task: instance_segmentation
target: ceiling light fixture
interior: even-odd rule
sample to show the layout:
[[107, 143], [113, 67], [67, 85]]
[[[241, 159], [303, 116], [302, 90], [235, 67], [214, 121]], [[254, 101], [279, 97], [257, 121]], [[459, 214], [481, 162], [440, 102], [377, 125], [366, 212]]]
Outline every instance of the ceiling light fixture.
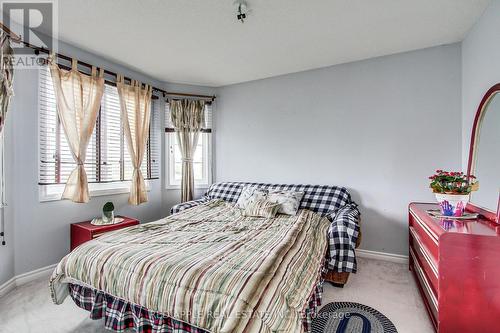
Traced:
[[247, 2], [243, 0], [236, 0], [233, 4], [237, 6], [237, 20], [238, 20], [242, 23], [244, 23], [248, 13], [249, 13]]

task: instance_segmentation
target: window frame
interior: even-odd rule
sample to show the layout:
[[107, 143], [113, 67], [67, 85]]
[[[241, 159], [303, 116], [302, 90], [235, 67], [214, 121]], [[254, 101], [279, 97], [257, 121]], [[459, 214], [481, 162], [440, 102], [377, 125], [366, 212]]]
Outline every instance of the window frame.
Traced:
[[[57, 201], [62, 200], [61, 196], [67, 183], [42, 184], [40, 181], [42, 168], [41, 151], [42, 146], [41, 137], [41, 96], [40, 91], [41, 69], [37, 71], [37, 82], [38, 86], [37, 95], [37, 128], [38, 140], [37, 151], [38, 161], [37, 165], [38, 169], [37, 171], [38, 191], [39, 202]], [[95, 181], [88, 181], [89, 193], [90, 197], [113, 195], [130, 193], [131, 180], [123, 180], [97, 182]], [[152, 130], [150, 128], [146, 151], [146, 168], [148, 175], [152, 175], [152, 157], [150, 141], [152, 137]], [[151, 191], [151, 181], [159, 179], [160, 172], [156, 178], [145, 178], [146, 191]], [[151, 107], [151, 112], [158, 112], [154, 106], [154, 101], [152, 98]], [[96, 158], [96, 168], [100, 168], [100, 159]], [[100, 110], [96, 120], [96, 124], [100, 122]], [[101, 140], [96, 138], [96, 145], [101, 145]], [[61, 133], [56, 133], [56, 135], [64, 135], [61, 129]], [[56, 122], [60, 122], [56, 115]], [[161, 163], [159, 163], [158, 168], [161, 168]], [[161, 160], [161, 156], [156, 157]], [[124, 145], [124, 150], [126, 150]]]
[[[207, 189], [212, 183], [212, 165], [213, 161], [212, 148], [212, 132], [201, 132], [199, 139], [203, 140], [202, 145], [204, 151], [202, 160], [203, 162], [203, 173], [206, 174], [206, 178], [201, 182], [196, 180], [194, 185], [195, 189]], [[181, 182], [173, 180], [174, 174], [175, 155], [170, 148], [171, 144], [171, 137], [177, 133], [170, 131], [165, 131], [165, 176], [164, 174], [165, 182], [165, 188], [168, 190], [176, 190], [181, 189]]]
[[[119, 181], [99, 183], [88, 183], [89, 189], [89, 194], [91, 197], [104, 196], [124, 194], [130, 193], [131, 180], [126, 181]], [[39, 189], [39, 202], [44, 202], [57, 201], [62, 200], [61, 197], [64, 190], [66, 184], [60, 183], [62, 184], [38, 185]], [[151, 189], [151, 180], [145, 178], [146, 190], [149, 192]]]

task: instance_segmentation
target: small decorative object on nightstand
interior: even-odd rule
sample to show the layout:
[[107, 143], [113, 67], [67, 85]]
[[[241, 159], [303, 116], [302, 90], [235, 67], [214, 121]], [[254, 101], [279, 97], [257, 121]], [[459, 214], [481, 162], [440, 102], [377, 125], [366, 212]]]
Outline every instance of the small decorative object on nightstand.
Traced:
[[113, 223], [114, 217], [114, 206], [112, 202], [107, 202], [103, 207], [102, 217], [103, 223], [103, 224], [112, 223]]
[[114, 206], [112, 202], [108, 202], [103, 206], [102, 213], [102, 217], [98, 217], [93, 219], [91, 222], [92, 225], [104, 225], [117, 224], [123, 222], [124, 220], [123, 218], [114, 216]]
[[123, 222], [118, 224], [98, 225], [94, 225], [89, 221], [71, 224], [71, 251], [78, 246], [88, 241], [98, 237], [108, 232], [120, 229], [139, 224], [139, 220], [132, 218], [122, 216], [117, 218], [123, 218]]

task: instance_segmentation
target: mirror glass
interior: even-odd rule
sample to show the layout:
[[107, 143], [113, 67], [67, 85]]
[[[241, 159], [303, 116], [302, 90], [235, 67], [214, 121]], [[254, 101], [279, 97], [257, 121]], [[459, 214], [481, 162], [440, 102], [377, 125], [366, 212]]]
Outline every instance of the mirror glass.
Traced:
[[500, 184], [500, 94], [498, 91], [485, 107], [483, 118], [479, 125], [479, 133], [475, 148], [475, 165], [471, 173], [476, 176], [479, 183], [479, 190], [471, 193], [471, 202], [496, 213], [499, 198]]

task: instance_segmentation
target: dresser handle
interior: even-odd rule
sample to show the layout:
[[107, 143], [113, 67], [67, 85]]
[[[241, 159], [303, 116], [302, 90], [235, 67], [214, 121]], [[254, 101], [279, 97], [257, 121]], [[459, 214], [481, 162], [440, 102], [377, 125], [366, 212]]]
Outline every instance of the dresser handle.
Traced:
[[434, 262], [431, 258], [431, 256], [427, 251], [426, 247], [421, 242], [419, 237], [413, 227], [410, 227], [410, 231], [413, 237], [416, 241], [424, 257], [429, 264], [432, 270], [436, 277], [437, 279], [438, 277], [438, 270]]

